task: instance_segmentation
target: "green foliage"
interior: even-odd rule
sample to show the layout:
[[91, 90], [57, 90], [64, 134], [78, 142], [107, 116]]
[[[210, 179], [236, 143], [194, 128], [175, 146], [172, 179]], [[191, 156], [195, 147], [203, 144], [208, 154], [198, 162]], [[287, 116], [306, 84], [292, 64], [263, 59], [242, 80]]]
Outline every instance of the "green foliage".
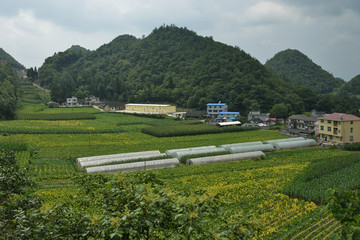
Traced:
[[286, 119], [290, 114], [291, 110], [291, 106], [289, 104], [279, 103], [281, 104], [277, 104], [273, 105], [273, 106], [270, 111], [270, 116], [275, 118]]
[[274, 103], [284, 102], [293, 105], [296, 110], [294, 99], [302, 100], [297, 97], [290, 85], [269, 71], [258, 61], [240, 49], [216, 42], [212, 38], [198, 36], [195, 32], [173, 26], [162, 26], [157, 28], [146, 38], [140, 39], [127, 35], [120, 36], [96, 50], [82, 54], [76, 54], [76, 58], [67, 59], [62, 56], [73, 55], [73, 50], [69, 49], [48, 58], [39, 70], [39, 76], [38, 80], [41, 85], [51, 88], [52, 99], [60, 102], [69, 96], [74, 95], [81, 90], [104, 99], [126, 102], [159, 103], [173, 103], [180, 107], [187, 107], [203, 109], [208, 102], [216, 102], [220, 100], [228, 103], [230, 109], [247, 112], [250, 107], [258, 106], [264, 111], [268, 111]]
[[188, 136], [193, 135], [210, 134], [218, 133], [233, 132], [240, 132], [245, 131], [258, 130], [258, 127], [243, 127], [235, 126], [223, 127], [219, 127], [208, 125], [180, 125], [176, 126], [156, 126], [144, 128], [142, 130], [143, 133], [151, 135], [158, 137], [165, 137]]
[[349, 151], [360, 151], [360, 143], [355, 143], [353, 144], [347, 144], [343, 146], [343, 149]]
[[96, 115], [89, 113], [64, 113], [50, 114], [37, 113], [33, 114], [19, 114], [17, 115], [17, 119], [22, 120], [46, 120], [50, 121], [63, 120], [87, 120], [96, 119]]
[[266, 62], [265, 66], [273, 70], [277, 74], [284, 77], [289, 80], [289, 82], [302, 85], [313, 88], [320, 93], [331, 93], [339, 87], [344, 83], [344, 81], [336, 78], [331, 74], [324, 70], [319, 66], [312, 62], [307, 56], [296, 50], [287, 49], [278, 53], [272, 58]]
[[342, 226], [340, 234], [337, 239], [345, 239], [343, 240], [352, 239], [360, 239], [360, 195], [359, 190], [347, 191], [336, 189], [330, 189], [329, 192], [330, 196], [327, 200], [327, 207], [332, 213], [336, 219], [340, 222]]
[[[217, 239], [221, 236], [237, 236], [241, 238], [252, 236], [251, 231], [257, 228], [255, 224], [240, 215], [229, 218], [224, 216], [221, 218], [227, 221], [227, 225], [221, 225], [215, 229], [210, 229], [210, 220], [220, 214], [218, 198], [210, 196], [203, 191], [187, 192], [176, 192], [164, 188], [161, 181], [153, 173], [141, 172], [129, 177], [117, 174], [112, 177], [101, 175], [78, 175], [76, 182], [82, 186], [76, 195], [66, 203], [54, 207], [47, 211], [38, 211], [39, 205], [34, 205], [26, 210], [22, 208], [18, 209], [17, 214], [11, 217], [13, 225], [5, 224], [8, 219], [1, 219], [1, 225], [5, 231], [4, 237], [15, 237], [21, 239], [48, 239], [52, 238], [71, 239]], [[87, 209], [94, 209], [93, 213], [87, 211]]]
[[5, 65], [5, 66], [0, 65], [0, 120], [11, 119], [15, 118], [15, 113], [17, 106], [18, 97], [17, 92], [19, 78], [18, 77], [14, 71], [9, 65]]
[[5, 141], [0, 141], [0, 149], [4, 150], [13, 151], [27, 151], [28, 149], [28, 145], [24, 143]]
[[324, 203], [327, 197], [325, 193], [329, 188], [339, 188], [343, 190], [350, 190], [355, 188], [359, 188], [360, 177], [358, 173], [360, 169], [360, 161], [359, 154], [352, 153], [345, 156], [328, 158], [319, 160], [310, 165], [305, 172], [301, 175], [292, 183], [285, 187], [283, 191], [290, 196], [302, 198], [317, 202]]
[[29, 129], [9, 128], [0, 128], [0, 133], [5, 134], [90, 134], [111, 133], [120, 133], [125, 131], [119, 128], [109, 129], [80, 129], [72, 128], [68, 129], [64, 128], [60, 128], [56, 129], [57, 128], [49, 129], [39, 129], [35, 128]]
[[20, 70], [24, 70], [26, 68], [12, 57], [12, 56], [7, 53], [1, 48], [0, 49], [0, 62], [4, 62], [10, 65], [12, 68]]

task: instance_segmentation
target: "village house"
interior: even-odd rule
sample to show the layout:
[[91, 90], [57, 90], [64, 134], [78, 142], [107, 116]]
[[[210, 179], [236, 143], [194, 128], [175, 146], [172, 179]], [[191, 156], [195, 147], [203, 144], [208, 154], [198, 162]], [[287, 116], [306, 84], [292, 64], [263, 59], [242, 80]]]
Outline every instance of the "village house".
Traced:
[[239, 117], [237, 117], [241, 114], [238, 112], [218, 112], [218, 114], [216, 118], [215, 118], [217, 122], [230, 122], [239, 120]]
[[73, 96], [70, 98], [66, 98], [66, 106], [71, 107], [76, 106], [78, 105], [78, 101], [77, 97]]
[[252, 111], [248, 113], [248, 121], [252, 123], [265, 123], [269, 120], [270, 114], [271, 113], [262, 113], [259, 111]]
[[218, 103], [208, 103], [207, 106], [207, 115], [213, 118], [216, 118], [218, 116], [219, 112], [228, 112], [228, 107], [226, 103], [221, 103], [221, 101]]
[[145, 113], [162, 114], [166, 114], [176, 112], [176, 106], [171, 105], [159, 104], [138, 104], [128, 103], [130, 104], [125, 104], [125, 111], [139, 113]]
[[111, 101], [103, 101], [99, 106], [103, 109], [104, 109], [105, 112], [115, 112], [121, 110], [125, 109], [124, 108], [124, 103], [117, 102]]
[[360, 142], [360, 118], [356, 116], [348, 114], [340, 113], [331, 113], [333, 114], [328, 114], [318, 118], [319, 120], [319, 129], [320, 139], [327, 142], [331, 142], [343, 144]]
[[287, 120], [287, 126], [283, 132], [282, 130], [282, 134], [288, 135], [291, 136], [308, 137], [316, 135], [317, 121], [318, 121], [317, 117], [310, 117], [306, 115], [302, 114], [298, 114], [300, 115], [291, 115]]

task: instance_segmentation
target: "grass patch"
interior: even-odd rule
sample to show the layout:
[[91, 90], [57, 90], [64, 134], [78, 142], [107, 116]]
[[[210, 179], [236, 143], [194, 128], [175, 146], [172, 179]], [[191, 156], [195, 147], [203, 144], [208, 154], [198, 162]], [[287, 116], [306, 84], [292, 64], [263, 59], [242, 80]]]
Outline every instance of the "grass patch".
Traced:
[[327, 197], [326, 191], [331, 188], [336, 188], [344, 190], [352, 190], [360, 187], [360, 177], [359, 173], [360, 169], [360, 154], [356, 153], [352, 153], [352, 154], [345, 156], [330, 157], [313, 162], [304, 172], [304, 173], [297, 177], [294, 182], [286, 186], [283, 190], [284, 193], [294, 197], [300, 198], [319, 203], [324, 203]]
[[349, 151], [360, 151], [360, 143], [355, 143], [353, 144], [347, 144], [343, 146], [343, 149]]
[[18, 120], [46, 120], [50, 121], [63, 120], [89, 120], [96, 119], [96, 115], [95, 114], [83, 112], [84, 113], [54, 113], [48, 114], [44, 113], [34, 114], [18, 114], [17, 117]]
[[232, 126], [220, 128], [215, 126], [208, 125], [202, 124], [204, 125], [189, 125], [167, 126], [159, 126], [149, 127], [142, 129], [143, 133], [158, 137], [166, 137], [189, 136], [194, 135], [211, 134], [221, 133], [234, 132], [238, 132], [254, 130], [258, 130], [258, 127], [246, 127]]

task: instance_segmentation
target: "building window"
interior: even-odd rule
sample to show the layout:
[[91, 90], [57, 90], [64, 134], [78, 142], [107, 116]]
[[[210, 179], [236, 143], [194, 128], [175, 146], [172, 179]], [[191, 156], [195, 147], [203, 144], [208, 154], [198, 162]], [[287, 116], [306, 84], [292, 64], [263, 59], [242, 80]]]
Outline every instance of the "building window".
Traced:
[[212, 110], [209, 110], [209, 112], [212, 112]]
[[331, 124], [331, 120], [328, 120], [327, 123], [330, 124]]
[[321, 119], [321, 123], [324, 123], [324, 119]]
[[330, 140], [333, 140], [333, 136], [331, 134], [330, 136]]
[[350, 124], [353, 124], [353, 121], [351, 121]]
[[324, 130], [324, 126], [320, 126], [320, 129], [323, 131]]
[[350, 136], [350, 141], [353, 141], [353, 136]]
[[331, 132], [331, 127], [328, 127], [327, 130], [329, 132]]
[[326, 135], [322, 134], [322, 138], [325, 138], [325, 136]]
[[342, 138], [343, 137], [340, 137], [340, 141], [343, 141]]
[[353, 128], [350, 128], [350, 133], [353, 133]]
[[339, 135], [340, 134], [340, 130], [338, 130]]

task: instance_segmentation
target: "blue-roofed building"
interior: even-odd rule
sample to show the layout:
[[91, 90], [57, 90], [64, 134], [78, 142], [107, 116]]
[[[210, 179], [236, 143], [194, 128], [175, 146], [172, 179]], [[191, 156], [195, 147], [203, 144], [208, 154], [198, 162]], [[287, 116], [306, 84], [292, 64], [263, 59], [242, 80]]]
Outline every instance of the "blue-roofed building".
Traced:
[[222, 103], [220, 102], [218, 103], [208, 103], [207, 106], [207, 114], [212, 117], [217, 117], [218, 113], [221, 112], [226, 112], [228, 111], [228, 107], [226, 103]]
[[240, 113], [238, 112], [219, 112], [216, 119], [219, 122], [227, 122], [238, 121], [239, 119], [239, 117]]

